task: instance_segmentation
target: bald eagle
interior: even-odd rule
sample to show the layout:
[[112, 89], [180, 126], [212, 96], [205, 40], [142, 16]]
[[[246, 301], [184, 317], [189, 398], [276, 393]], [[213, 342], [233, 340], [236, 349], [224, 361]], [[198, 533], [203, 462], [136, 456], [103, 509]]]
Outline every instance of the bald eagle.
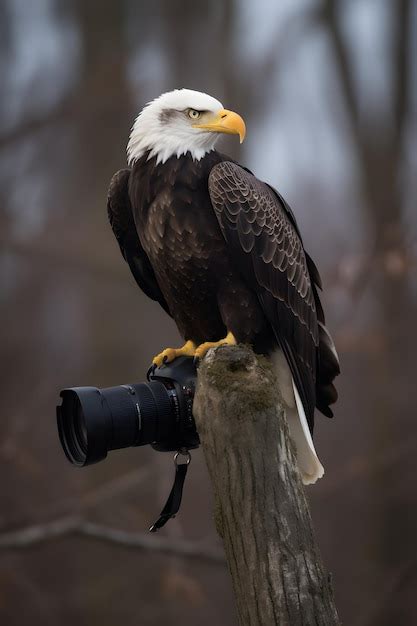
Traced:
[[325, 473], [316, 453], [312, 439], [315, 407], [328, 417], [333, 416], [329, 406], [338, 399], [333, 380], [339, 372], [339, 361], [331, 336], [327, 330], [318, 292], [322, 284], [317, 268], [304, 249], [301, 236], [293, 214], [287, 203], [273, 187], [257, 179], [249, 170], [214, 149], [220, 134], [237, 134], [243, 142], [245, 134], [245, 123], [237, 113], [224, 109], [219, 101], [206, 94], [186, 89], [179, 89], [162, 95], [146, 105], [134, 123], [127, 148], [129, 167], [118, 172], [112, 177], [108, 197], [109, 219], [122, 253], [140, 288], [173, 318], [185, 342], [181, 348], [166, 348], [154, 358], [154, 363], [160, 365], [181, 355], [202, 358], [210, 347], [241, 342], [251, 344], [256, 352], [270, 357], [275, 367], [303, 482], [312, 484]]

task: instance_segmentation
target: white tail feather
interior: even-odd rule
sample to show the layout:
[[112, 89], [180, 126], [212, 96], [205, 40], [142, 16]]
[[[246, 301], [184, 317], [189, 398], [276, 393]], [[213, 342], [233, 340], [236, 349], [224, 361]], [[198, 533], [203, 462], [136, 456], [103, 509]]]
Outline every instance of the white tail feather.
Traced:
[[293, 379], [292, 382], [296, 405], [295, 409], [288, 411], [287, 417], [291, 436], [296, 447], [298, 464], [304, 484], [313, 484], [324, 475], [324, 469], [316, 453], [307, 421], [303, 405]]
[[287, 407], [287, 419], [292, 440], [296, 448], [298, 466], [301, 474], [302, 480], [304, 484], [313, 484], [324, 475], [324, 469], [318, 458], [313, 442], [300, 396], [292, 377], [290, 369], [284, 355], [280, 349], [272, 355], [272, 359], [276, 372], [278, 381], [283, 399]]

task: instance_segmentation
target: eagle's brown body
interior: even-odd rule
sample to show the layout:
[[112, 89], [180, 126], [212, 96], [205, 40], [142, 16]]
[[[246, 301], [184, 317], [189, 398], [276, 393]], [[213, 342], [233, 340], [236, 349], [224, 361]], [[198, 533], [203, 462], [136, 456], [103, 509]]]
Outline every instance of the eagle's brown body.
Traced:
[[140, 286], [147, 295], [158, 301], [174, 319], [182, 336], [198, 345], [206, 341], [217, 341], [231, 331], [238, 342], [251, 343], [257, 352], [269, 354], [279, 346], [284, 354], [303, 403], [311, 430], [313, 426], [315, 405], [326, 415], [332, 415], [329, 405], [338, 397], [332, 381], [340, 370], [333, 343], [324, 326], [324, 317], [317, 291], [321, 281], [314, 264], [305, 252], [292, 212], [279, 194], [218, 152], [213, 151], [197, 162], [188, 154], [178, 158], [174, 156], [162, 164], [144, 154], [131, 169], [122, 170], [115, 175], [110, 186], [108, 207], [110, 220], [123, 254]]
[[184, 339], [191, 339], [197, 346], [205, 341], [216, 341], [230, 330], [238, 341], [252, 344], [258, 352], [266, 351], [276, 345], [273, 334], [260, 306], [255, 293], [247, 287], [234, 265], [211, 204], [208, 192], [208, 180], [211, 169], [224, 159], [218, 152], [212, 152], [200, 161], [193, 161], [190, 156], [169, 159], [164, 165], [155, 165], [155, 158], [147, 161], [145, 156], [135, 164], [130, 178], [129, 191], [134, 219], [141, 243], [154, 271], [156, 279], [169, 309]]

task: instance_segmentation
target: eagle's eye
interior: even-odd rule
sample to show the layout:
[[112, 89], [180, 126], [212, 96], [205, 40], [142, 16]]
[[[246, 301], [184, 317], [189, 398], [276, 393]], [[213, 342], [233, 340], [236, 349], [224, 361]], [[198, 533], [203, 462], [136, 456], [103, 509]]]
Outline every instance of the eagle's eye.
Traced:
[[197, 119], [201, 116], [201, 112], [194, 109], [188, 109], [188, 115], [191, 119], [195, 120]]

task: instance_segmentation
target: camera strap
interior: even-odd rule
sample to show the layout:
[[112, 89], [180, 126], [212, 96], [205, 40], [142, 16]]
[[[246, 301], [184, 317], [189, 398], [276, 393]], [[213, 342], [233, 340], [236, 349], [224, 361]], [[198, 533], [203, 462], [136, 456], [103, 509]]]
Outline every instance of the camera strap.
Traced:
[[[164, 526], [169, 519], [174, 517], [180, 508], [182, 497], [184, 483], [189, 465], [191, 461], [191, 453], [187, 450], [181, 449], [176, 452], [174, 456], [175, 473], [174, 482], [166, 503], [158, 519], [149, 529], [150, 532], [155, 532]], [[178, 463], [178, 458], [180, 454], [186, 457], [185, 463]]]

